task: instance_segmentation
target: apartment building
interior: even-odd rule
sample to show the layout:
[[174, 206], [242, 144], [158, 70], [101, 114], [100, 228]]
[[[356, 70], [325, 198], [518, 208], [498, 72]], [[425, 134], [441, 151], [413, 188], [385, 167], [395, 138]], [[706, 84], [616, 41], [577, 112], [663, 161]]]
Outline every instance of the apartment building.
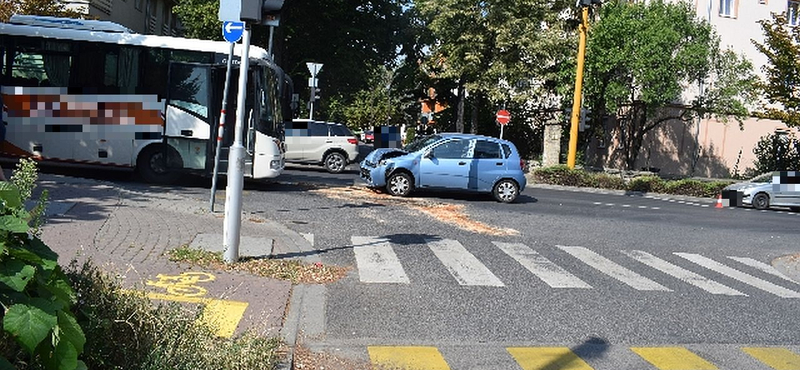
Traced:
[[137, 33], [169, 36], [178, 36], [181, 32], [176, 15], [171, 11], [176, 2], [172, 0], [65, 0], [64, 3], [70, 8], [97, 19], [115, 22], [129, 28]]

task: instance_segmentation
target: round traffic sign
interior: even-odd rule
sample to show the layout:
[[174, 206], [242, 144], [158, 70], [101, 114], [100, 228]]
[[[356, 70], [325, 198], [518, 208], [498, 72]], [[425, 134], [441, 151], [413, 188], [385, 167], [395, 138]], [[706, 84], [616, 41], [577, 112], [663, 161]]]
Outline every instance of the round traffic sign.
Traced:
[[510, 112], [504, 109], [500, 109], [496, 114], [496, 119], [499, 124], [504, 125], [505, 125], [509, 123], [511, 118]]

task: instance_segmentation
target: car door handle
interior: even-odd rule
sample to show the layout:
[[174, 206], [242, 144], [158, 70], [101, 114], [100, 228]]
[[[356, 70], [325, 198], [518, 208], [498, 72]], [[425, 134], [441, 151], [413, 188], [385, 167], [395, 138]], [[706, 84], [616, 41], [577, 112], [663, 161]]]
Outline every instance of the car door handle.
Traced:
[[497, 166], [501, 166], [505, 163], [501, 162], [497, 162], [496, 164]]
[[464, 165], [467, 163], [463, 161], [462, 161], [457, 164], [459, 165]]
[[332, 143], [332, 141], [331, 140], [327, 140], [327, 141], [324, 142], [326, 143]]

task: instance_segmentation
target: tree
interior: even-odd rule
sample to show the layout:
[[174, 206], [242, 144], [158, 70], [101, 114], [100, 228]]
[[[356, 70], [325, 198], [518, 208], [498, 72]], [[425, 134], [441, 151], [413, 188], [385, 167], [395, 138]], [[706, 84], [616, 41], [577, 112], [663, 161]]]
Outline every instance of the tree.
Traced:
[[0, 0], [0, 22], [8, 22], [12, 14], [20, 14], [39, 15], [54, 16], [83, 19], [84, 15], [73, 10], [67, 9], [63, 2], [56, 0]]
[[[723, 120], [733, 117], [739, 121], [748, 115], [747, 106], [755, 100], [752, 66], [749, 61], [729, 50], [720, 51], [718, 38], [707, 22], [696, 18], [695, 12], [687, 2], [668, 3], [662, 0], [656, 0], [647, 3], [616, 1], [602, 6], [598, 21], [590, 30], [587, 48], [585, 100], [595, 116], [616, 115], [620, 124], [622, 147], [625, 164], [628, 169], [634, 169], [645, 135], [667, 121], [676, 120], [691, 122], [696, 119], [713, 117]], [[693, 97], [686, 97], [691, 88], [702, 83], [703, 88]]]
[[761, 137], [756, 147], [753, 151], [756, 156], [756, 160], [754, 164], [757, 173], [762, 173], [774, 171], [800, 171], [800, 140], [794, 135], [790, 133], [771, 133]]
[[759, 21], [764, 32], [765, 40], [763, 44], [753, 41], [756, 48], [767, 57], [767, 64], [761, 68], [766, 75], [766, 82], [761, 85], [765, 93], [767, 102], [772, 105], [763, 108], [765, 117], [782, 121], [789, 126], [800, 127], [800, 28], [790, 26], [785, 14], [773, 14], [772, 20], [763, 20]]
[[177, 15], [184, 28], [184, 37], [211, 40], [221, 40], [221, 27], [218, 15], [220, 1], [216, 0], [179, 0], [173, 8], [173, 13]]
[[[458, 0], [418, 0], [416, 3], [436, 39], [428, 64], [428, 71], [438, 77], [454, 81], [457, 87], [456, 116], [456, 129], [460, 131], [464, 129], [463, 117], [467, 92], [472, 99], [473, 108], [481, 105], [480, 100], [484, 96], [490, 105], [498, 106], [505, 103], [515, 105], [521, 110], [533, 111], [558, 105], [557, 80], [563, 62], [571, 56], [570, 22], [565, 19], [564, 14], [574, 2], [559, 0], [540, 1], [530, 0], [496, 1], [495, 2]], [[473, 128], [480, 113], [473, 109]]]

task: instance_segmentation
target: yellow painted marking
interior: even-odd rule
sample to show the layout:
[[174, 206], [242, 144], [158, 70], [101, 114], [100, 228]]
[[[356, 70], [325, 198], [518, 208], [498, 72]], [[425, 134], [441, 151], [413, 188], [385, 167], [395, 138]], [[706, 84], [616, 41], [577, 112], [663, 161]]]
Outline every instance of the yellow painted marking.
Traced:
[[239, 323], [243, 317], [246, 309], [250, 303], [230, 300], [222, 300], [207, 298], [202, 298], [146, 292], [147, 297], [154, 300], [161, 300], [200, 304], [205, 305], [201, 322], [208, 324], [216, 330], [218, 336], [227, 338], [232, 337]]
[[718, 370], [716, 366], [683, 347], [631, 347], [631, 350], [656, 367], [661, 370]]
[[509, 347], [507, 350], [524, 370], [593, 370], [590, 366], [567, 347]]
[[762, 348], [754, 347], [741, 348], [746, 353], [776, 370], [800, 370], [800, 355], [797, 354], [787, 349], [781, 348], [770, 348], [766, 347]]
[[369, 346], [368, 350], [372, 364], [387, 366], [391, 368], [399, 368], [407, 370], [451, 370], [436, 347], [385, 346]]
[[207, 290], [203, 287], [196, 285], [198, 283], [210, 282], [216, 279], [214, 275], [209, 273], [192, 271], [188, 271], [177, 275], [172, 275], [158, 274], [155, 280], [148, 280], [144, 284], [165, 289], [168, 294], [192, 297], [201, 297], [207, 294]]

